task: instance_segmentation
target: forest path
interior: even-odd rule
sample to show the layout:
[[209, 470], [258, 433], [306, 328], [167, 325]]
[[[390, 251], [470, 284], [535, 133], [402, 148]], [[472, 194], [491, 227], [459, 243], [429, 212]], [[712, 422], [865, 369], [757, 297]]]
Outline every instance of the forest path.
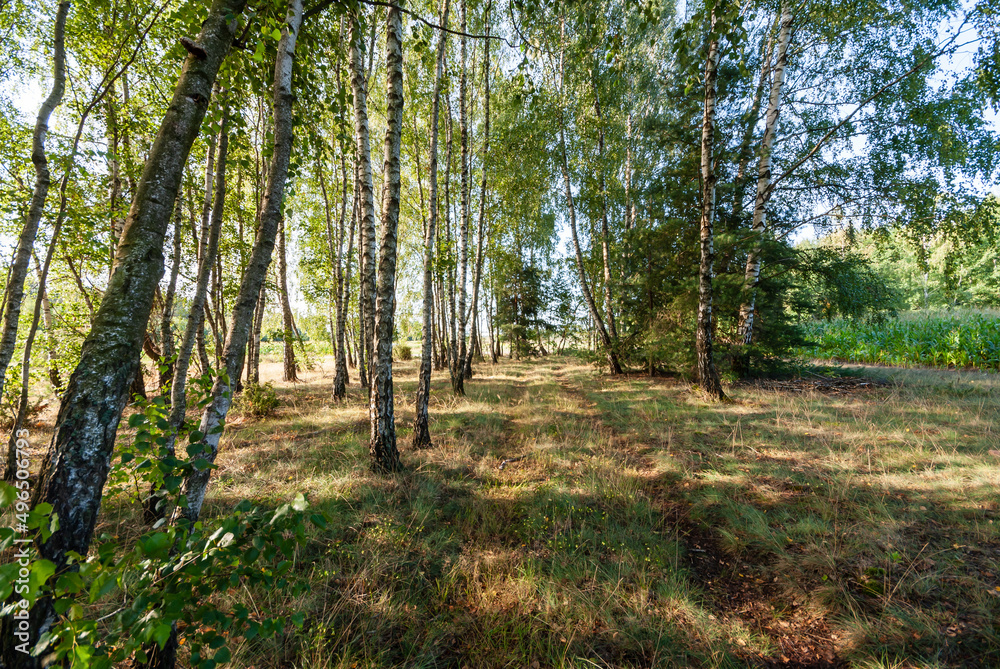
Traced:
[[[242, 499], [274, 506], [301, 492], [331, 519], [329, 529], [314, 536], [298, 562], [297, 575], [309, 583], [309, 595], [294, 601], [278, 592], [242, 593], [258, 606], [307, 612], [307, 625], [275, 647], [250, 644], [234, 649], [237, 666], [326, 668], [333, 667], [784, 667], [885, 666], [1000, 667], [1000, 595], [998, 519], [995, 416], [1000, 414], [1000, 394], [976, 386], [894, 384], [840, 394], [750, 386], [730, 387], [734, 402], [710, 405], [680, 381], [642, 376], [608, 376], [576, 357], [552, 357], [478, 365], [464, 397], [453, 396], [446, 372], [434, 372], [430, 410], [433, 448], [410, 449], [417, 362], [395, 363], [397, 429], [404, 471], [389, 477], [368, 469], [368, 410], [354, 374], [345, 403], [331, 401], [332, 368], [323, 360], [297, 384], [275, 383], [281, 404], [274, 416], [255, 421], [233, 413], [210, 489], [208, 522]], [[128, 510], [105, 516], [112, 534], [129, 529]]]

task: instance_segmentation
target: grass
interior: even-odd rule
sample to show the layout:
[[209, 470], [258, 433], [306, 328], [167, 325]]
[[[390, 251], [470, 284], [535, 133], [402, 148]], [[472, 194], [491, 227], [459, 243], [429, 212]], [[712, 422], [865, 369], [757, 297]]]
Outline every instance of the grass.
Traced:
[[[296, 558], [296, 576], [310, 584], [309, 594], [295, 601], [280, 591], [235, 590], [218, 596], [240, 600], [253, 611], [306, 612], [305, 625], [274, 641], [233, 642], [233, 667], [345, 668], [350, 667], [1000, 667], [1000, 538], [996, 420], [1000, 379], [982, 373], [872, 370], [892, 385], [827, 394], [768, 390], [761, 386], [731, 387], [732, 403], [707, 405], [685, 385], [660, 379], [602, 376], [572, 357], [479, 366], [464, 398], [453, 398], [445, 375], [436, 372], [431, 405], [433, 448], [409, 450], [416, 363], [396, 364], [397, 424], [405, 471], [377, 477], [367, 469], [367, 408], [354, 375], [346, 403], [330, 401], [331, 364], [305, 374], [305, 384], [276, 384], [282, 406], [267, 420], [234, 419], [226, 433], [205, 514], [223, 514], [241, 498], [277, 504], [302, 491], [333, 520]], [[136, 511], [107, 509], [98, 532], [128, 533]]]
[[816, 344], [804, 350], [803, 354], [822, 359], [835, 359], [848, 362], [875, 363], [893, 365], [920, 365], [938, 367], [965, 368], [969, 367], [990, 370], [1000, 370], [1000, 319], [994, 314], [970, 312], [953, 313], [937, 312], [920, 312], [909, 316], [878, 323], [870, 323], [840, 319], [830, 322], [815, 322], [807, 328], [807, 336]]

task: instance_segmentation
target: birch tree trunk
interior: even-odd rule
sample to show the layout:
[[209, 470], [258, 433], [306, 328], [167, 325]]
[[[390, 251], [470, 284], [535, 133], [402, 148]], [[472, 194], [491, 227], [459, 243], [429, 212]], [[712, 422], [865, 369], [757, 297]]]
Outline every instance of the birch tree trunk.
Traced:
[[[563, 176], [565, 197], [569, 216], [571, 233], [576, 259], [581, 288], [595, 327], [596, 332], [605, 350], [610, 369], [613, 374], [621, 374], [622, 370], [615, 348], [598, 309], [588, 280], [578, 236], [575, 206], [572, 194], [565, 136], [565, 120], [560, 109], [560, 126], [559, 135], [561, 154], [561, 160], [560, 164]], [[559, 62], [560, 94], [564, 88], [564, 55], [561, 49]]]
[[595, 63], [594, 71], [595, 75], [592, 79], [592, 87], [594, 98], [594, 105], [598, 128], [598, 185], [600, 192], [602, 212], [601, 219], [601, 235], [603, 270], [604, 303], [608, 332], [614, 344], [618, 344], [618, 337], [613, 309], [613, 299], [611, 281], [610, 254], [610, 238], [606, 181], [604, 174], [604, 154], [605, 142], [602, 113], [597, 83], [597, 64]]
[[[50, 383], [55, 393], [59, 393], [63, 385], [59, 368], [54, 329], [54, 322], [51, 309], [51, 303], [48, 296], [47, 290], [40, 290], [42, 314], [42, 324], [46, 337], [48, 370], [47, 371]], [[41, 278], [42, 272], [36, 257], [36, 272]], [[41, 279], [38, 286], [42, 286]]]
[[[213, 200], [212, 196], [215, 165], [216, 137], [210, 136], [208, 140], [208, 145], [204, 177], [204, 182], [198, 252], [198, 273], [205, 261], [205, 247], [207, 240]], [[207, 372], [212, 366], [207, 351], [204, 335], [204, 324], [211, 316], [203, 305], [199, 312], [189, 312], [189, 319], [193, 316], [197, 319], [196, 342], [199, 360], [203, 373]], [[213, 93], [218, 94], [217, 86]]]
[[771, 157], [781, 106], [781, 97], [787, 60], [787, 53], [792, 31], [793, 14], [790, 0], [786, 0], [782, 7], [781, 22], [776, 59], [773, 70], [769, 102], [766, 117], [765, 133], [761, 143], [756, 194], [753, 215], [753, 228], [754, 246], [748, 256], [745, 272], [744, 287], [744, 301], [740, 309], [739, 335], [744, 346], [752, 344], [755, 319], [755, 303], [761, 268], [761, 244], [765, 231], [765, 208], [771, 196]]
[[[746, 170], [752, 156], [751, 146], [758, 119], [761, 102], [766, 82], [771, 72], [774, 43], [774, 29], [768, 31], [768, 37], [764, 52], [761, 70], [750, 108], [744, 118], [744, 132], [737, 155], [738, 159], [737, 170], [733, 185], [733, 216], [737, 221], [742, 217], [744, 208], [744, 195]], [[780, 18], [780, 14], [776, 19], [776, 24]]]
[[633, 200], [632, 186], [633, 170], [632, 161], [633, 163], [633, 127], [632, 114], [630, 111], [626, 117], [626, 152], [625, 175], [625, 196], [626, 218], [625, 222], [626, 232], [630, 231], [635, 227], [636, 209]]
[[457, 318], [456, 297], [457, 291], [457, 280], [451, 221], [451, 205], [450, 190], [451, 166], [453, 154], [453, 128], [450, 95], [446, 97], [447, 121], [446, 132], [447, 142], [444, 187], [444, 217], [446, 244], [448, 251], [448, 261], [445, 265], [448, 302], [447, 329], [448, 335], [447, 357], [450, 378], [454, 387], [454, 376], [457, 372], [458, 367]]
[[[202, 261], [199, 265], [194, 295], [190, 305], [191, 313], [200, 313], [206, 303], [211, 272], [218, 249], [227, 188], [226, 179], [226, 165], [228, 150], [228, 128], [229, 122], [228, 105], [224, 105], [221, 130], [219, 140], [218, 166], [215, 176], [214, 203], [210, 213], [208, 229], [203, 234]], [[174, 457], [177, 433], [183, 425], [186, 414], [186, 388], [187, 376], [198, 330], [203, 327], [196, 319], [189, 317], [175, 365], [175, 376], [170, 388], [171, 411], [168, 419], [169, 426], [164, 447], [166, 457]], [[144, 521], [150, 524], [164, 517], [165, 511], [161, 504], [162, 500], [157, 494], [159, 487], [154, 484], [144, 505]]]
[[[4, 480], [11, 482], [15, 481], [18, 436], [27, 418], [29, 390], [31, 354], [39, 323], [40, 314], [48, 301], [46, 294], [47, 278], [53, 254], [64, 219], [66, 202], [64, 189], [63, 193], [62, 206], [53, 229], [43, 265], [37, 266], [38, 260], [35, 256], [38, 278], [38, 285], [31, 324], [23, 346], [21, 388], [13, 424], [10, 431]], [[54, 371], [50, 367], [50, 374]]]
[[37, 115], [32, 140], [31, 160], [35, 170], [36, 178], [30, 203], [18, 241], [17, 249], [6, 288], [6, 302], [4, 306], [2, 332], [0, 336], [0, 395], [2, 395], [7, 369], [15, 350], [25, 282], [34, 245], [51, 181], [45, 149], [45, 144], [49, 120], [53, 111], [61, 103], [65, 87], [65, 52], [64, 41], [66, 21], [70, 6], [68, 0], [58, 4], [54, 32], [53, 69], [54, 75], [52, 90], [42, 104]]
[[461, 0], [461, 26], [459, 110], [461, 161], [461, 206], [458, 241], [459, 262], [458, 275], [458, 322], [456, 366], [452, 376], [453, 392], [457, 395], [464, 395], [465, 361], [467, 350], [466, 338], [467, 318], [466, 306], [467, 300], [468, 248], [468, 233], [470, 213], [470, 164], [468, 136], [467, 65], [467, 31], [466, 0]]
[[385, 142], [382, 201], [382, 235], [379, 261], [375, 332], [376, 345], [370, 399], [371, 436], [370, 449], [373, 468], [384, 473], [399, 469], [399, 454], [396, 442], [394, 419], [392, 366], [392, 346], [394, 322], [397, 239], [401, 185], [400, 154], [403, 119], [403, 80], [402, 21], [399, 6], [392, 6], [387, 13], [386, 36], [387, 62], [387, 126]]
[[175, 354], [172, 325], [174, 304], [181, 260], [182, 246], [182, 196], [178, 194], [174, 217], [173, 242], [170, 277], [164, 301], [163, 315], [161, 321], [161, 345], [165, 368], [162, 372], [159, 381], [161, 391], [165, 391], [168, 384], [172, 383], [176, 361], [172, 359]]
[[[438, 210], [438, 186], [437, 182], [440, 99], [444, 73], [447, 33], [443, 30], [439, 33], [434, 90], [432, 102], [429, 170], [430, 174], [429, 216], [424, 235], [423, 278], [422, 345], [416, 399], [416, 414], [414, 424], [413, 445], [415, 449], [431, 446], [428, 409], [432, 369], [434, 296], [433, 289], [433, 254]], [[448, 24], [449, 0], [444, 0], [441, 15], [441, 25], [445, 30]]]
[[[488, 4], [485, 13], [484, 67], [483, 71], [484, 85], [484, 120], [482, 156], [482, 175], [478, 225], [476, 263], [473, 284], [472, 311], [472, 341], [474, 346], [479, 343], [479, 292], [483, 266], [484, 241], [488, 177], [487, 162], [489, 154], [490, 109], [490, 12], [493, 4]], [[464, 373], [466, 378], [471, 378], [473, 374], [472, 363], [473, 351], [466, 358]], [[483, 356], [480, 347], [478, 355]]]
[[[163, 272], [162, 241], [174, 208], [186, 160], [208, 106], [217, 72], [230, 46], [246, 0], [214, 0], [196, 42], [188, 40], [189, 50], [171, 101], [145, 163], [118, 248], [115, 268], [64, 395], [33, 502], [50, 504], [60, 520], [59, 529], [38, 546], [38, 555], [64, 569], [69, 551], [86, 556], [95, 525], [119, 421], [126, 402], [129, 384], [135, 375], [155, 291]], [[9, 618], [4, 618], [0, 638], [0, 662], [10, 669], [41, 668], [43, 658], [17, 652]], [[29, 613], [29, 647], [50, 630], [57, 617], [50, 599], [39, 599]]]
[[296, 333], [293, 322], [287, 283], [286, 241], [284, 216], [281, 218], [278, 230], [278, 267], [279, 295], [281, 302], [283, 330], [283, 381], [297, 382], [296, 363], [294, 348], [295, 337]]
[[[345, 293], [349, 290], [345, 284], [344, 251], [345, 223], [348, 199], [348, 189], [351, 182], [349, 175], [346, 158], [346, 152], [344, 144], [340, 140], [339, 145], [340, 152], [342, 184], [341, 207], [338, 219], [337, 232], [336, 302], [337, 312], [336, 337], [336, 369], [334, 385], [334, 397], [346, 397], [346, 387], [349, 381], [345, 347], [346, 333], [346, 311], [347, 299]], [[343, 92], [343, 86], [340, 65], [338, 60], [337, 72], [338, 90]]]
[[697, 365], [699, 383], [703, 391], [713, 400], [721, 400], [725, 398], [713, 359], [713, 285], [714, 236], [713, 229], [715, 211], [716, 177], [713, 158], [715, 127], [715, 110], [717, 90], [717, 71], [719, 59], [718, 38], [715, 34], [716, 19], [713, 11], [711, 22], [711, 33], [704, 72], [704, 110], [701, 141], [701, 174], [702, 186], [700, 231], [699, 303], [698, 307], [696, 341]]
[[252, 351], [247, 375], [249, 383], [259, 384], [260, 380], [259, 373], [260, 349], [263, 318], [264, 311], [267, 303], [266, 286], [263, 280], [260, 287], [259, 294], [254, 313], [254, 317], [252, 333]]
[[[288, 0], [287, 12], [278, 46], [274, 73], [273, 96], [274, 141], [260, 222], [253, 249], [236, 298], [223, 357], [223, 367], [212, 388], [212, 399], [202, 415], [199, 430], [203, 436], [201, 457], [211, 463], [216, 458], [225, 420], [232, 402], [232, 389], [250, 333], [254, 309], [271, 260], [278, 229], [283, 217], [282, 209], [293, 138], [293, 113], [292, 73], [297, 38], [302, 21], [302, 0]], [[199, 519], [212, 469], [205, 468], [192, 473], [183, 483], [182, 492], [187, 498], [188, 506], [178, 511], [192, 523]]]
[[352, 20], [350, 54], [351, 78], [354, 110], [356, 153], [361, 199], [361, 212], [359, 242], [360, 261], [359, 272], [360, 279], [359, 304], [361, 339], [359, 350], [359, 369], [362, 387], [369, 391], [370, 375], [366, 365], [372, 365], [375, 312], [375, 255], [376, 251], [374, 193], [372, 173], [367, 102], [367, 89], [362, 50], [363, 39], [358, 18], [354, 16]]

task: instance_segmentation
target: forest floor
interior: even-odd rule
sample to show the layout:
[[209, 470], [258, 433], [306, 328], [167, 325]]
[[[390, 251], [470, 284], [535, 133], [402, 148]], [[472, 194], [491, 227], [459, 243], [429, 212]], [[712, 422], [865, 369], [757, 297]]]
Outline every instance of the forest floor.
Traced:
[[[294, 601], [279, 591], [230, 593], [255, 610], [305, 612], [305, 625], [276, 640], [235, 644], [235, 667], [868, 667], [1000, 667], [1000, 400], [1000, 376], [976, 373], [858, 368], [842, 380], [807, 379], [731, 386], [732, 401], [712, 406], [681, 381], [640, 376], [606, 376], [572, 356], [478, 366], [464, 398], [453, 398], [446, 372], [435, 372], [430, 411], [434, 447], [414, 452], [410, 447], [417, 362], [396, 363], [396, 420], [404, 472], [386, 477], [369, 472], [367, 406], [353, 370], [347, 402], [331, 402], [332, 363], [325, 361], [296, 384], [276, 383], [282, 406], [264, 420], [230, 420], [205, 515], [225, 513], [240, 499], [276, 506], [300, 492], [332, 519], [329, 530], [315, 533], [297, 560], [296, 575], [311, 584], [309, 594]], [[130, 521], [111, 513], [98, 533]], [[280, 375], [280, 363], [267, 363], [263, 376]]]

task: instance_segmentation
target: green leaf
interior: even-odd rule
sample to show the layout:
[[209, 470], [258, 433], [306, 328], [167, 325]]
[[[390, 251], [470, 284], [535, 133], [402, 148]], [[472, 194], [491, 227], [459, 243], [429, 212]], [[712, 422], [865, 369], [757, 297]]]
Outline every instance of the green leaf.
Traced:
[[169, 622], [162, 622], [157, 624], [152, 633], [152, 637], [161, 649], [163, 649], [170, 636], [173, 628]]
[[165, 557], [169, 548], [171, 542], [169, 537], [166, 533], [158, 532], [140, 541], [140, 549], [147, 557]]
[[275, 41], [279, 41], [281, 38], [282, 34], [280, 29], [276, 28], [270, 34], [271, 38], [275, 40]]
[[2, 508], [13, 504], [18, 497], [18, 490], [13, 486], [0, 480], [0, 508]]
[[56, 572], [56, 565], [52, 562], [45, 559], [41, 559], [32, 563], [31, 567], [31, 571], [29, 579], [29, 586], [32, 592], [37, 592], [40, 587]]

